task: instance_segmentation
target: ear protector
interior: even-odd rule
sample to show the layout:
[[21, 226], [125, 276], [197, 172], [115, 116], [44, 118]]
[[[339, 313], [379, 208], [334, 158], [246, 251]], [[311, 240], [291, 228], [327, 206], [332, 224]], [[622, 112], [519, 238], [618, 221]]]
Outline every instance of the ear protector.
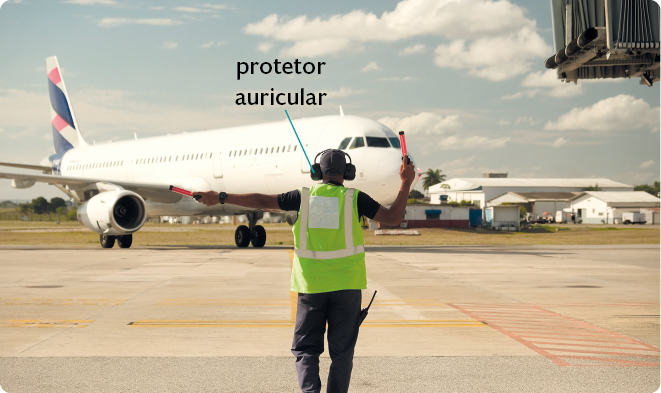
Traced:
[[[317, 163], [317, 158], [327, 152], [334, 149], [327, 149], [315, 155], [314, 163], [312, 167], [313, 172], [309, 173], [312, 180], [318, 181], [322, 180], [322, 172], [320, 164], [321, 163]], [[341, 151], [345, 156], [349, 158], [349, 163], [347, 163], [345, 171], [343, 175], [344, 179], [350, 181], [355, 179], [356, 173], [356, 167], [352, 163], [351, 158], [345, 151]]]

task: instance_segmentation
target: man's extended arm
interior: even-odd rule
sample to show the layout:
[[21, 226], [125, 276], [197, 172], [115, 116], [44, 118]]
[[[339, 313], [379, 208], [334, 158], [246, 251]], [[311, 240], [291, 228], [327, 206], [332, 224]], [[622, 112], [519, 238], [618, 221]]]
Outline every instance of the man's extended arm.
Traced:
[[402, 181], [398, 195], [394, 203], [388, 208], [381, 206], [375, 215], [374, 220], [388, 225], [395, 226], [399, 225], [406, 208], [410, 187], [415, 177], [414, 163], [405, 164], [403, 161], [400, 170], [400, 177]]
[[[225, 203], [251, 208], [264, 209], [271, 209], [278, 210], [280, 209], [277, 198], [277, 195], [271, 195], [255, 193], [251, 193], [249, 194], [227, 194], [225, 201]], [[214, 191], [210, 191], [206, 192], [193, 192], [193, 195], [202, 195], [198, 202], [202, 203], [207, 206], [211, 206], [219, 204], [218, 193]]]

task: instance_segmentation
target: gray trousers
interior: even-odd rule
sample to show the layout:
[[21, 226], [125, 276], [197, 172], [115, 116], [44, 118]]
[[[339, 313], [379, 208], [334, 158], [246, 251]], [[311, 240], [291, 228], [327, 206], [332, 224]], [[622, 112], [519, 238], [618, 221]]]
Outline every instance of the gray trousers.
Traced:
[[362, 295], [360, 290], [343, 290], [331, 292], [312, 294], [298, 293], [297, 313], [292, 352], [296, 359], [296, 366], [300, 388], [303, 393], [321, 393], [321, 381], [319, 377], [319, 357], [324, 351], [324, 334], [328, 322], [328, 344], [331, 363], [327, 386], [327, 392], [348, 392], [353, 362], [354, 350], [358, 335], [360, 311]]

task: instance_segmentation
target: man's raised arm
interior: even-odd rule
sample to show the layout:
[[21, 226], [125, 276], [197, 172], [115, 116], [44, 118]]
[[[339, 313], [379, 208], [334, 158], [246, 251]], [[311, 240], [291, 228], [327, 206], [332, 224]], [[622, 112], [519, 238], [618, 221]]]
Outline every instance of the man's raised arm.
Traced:
[[398, 195], [394, 203], [388, 208], [381, 206], [374, 217], [374, 220], [388, 225], [395, 226], [399, 225], [405, 210], [411, 185], [415, 177], [415, 172], [414, 165], [412, 162], [406, 165], [403, 160], [400, 170], [400, 177], [402, 181]]
[[[235, 205], [251, 208], [279, 210], [280, 208], [278, 204], [277, 195], [271, 195], [255, 193], [248, 194], [226, 194], [225, 203]], [[202, 197], [197, 201], [207, 206], [212, 206], [220, 203], [218, 197], [219, 193], [214, 191], [209, 191], [207, 192], [193, 192], [193, 195], [199, 195]]]

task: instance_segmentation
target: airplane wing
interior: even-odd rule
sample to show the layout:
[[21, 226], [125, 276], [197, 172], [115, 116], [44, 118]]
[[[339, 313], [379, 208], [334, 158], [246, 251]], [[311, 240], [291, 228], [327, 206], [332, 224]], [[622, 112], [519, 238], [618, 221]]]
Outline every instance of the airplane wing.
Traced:
[[27, 169], [38, 170], [48, 172], [52, 172], [52, 167], [46, 166], [35, 165], [23, 164], [14, 163], [0, 162], [0, 166], [16, 167], [17, 168]]
[[179, 201], [182, 197], [182, 195], [169, 191], [169, 185], [154, 183], [140, 183], [125, 181], [83, 178], [41, 174], [30, 174], [8, 173], [0, 172], [0, 179], [9, 179], [41, 182], [56, 185], [60, 185], [72, 189], [80, 189], [86, 187], [95, 185], [99, 188], [106, 189], [116, 186], [131, 191], [135, 192], [147, 200], [164, 203], [173, 203]]

